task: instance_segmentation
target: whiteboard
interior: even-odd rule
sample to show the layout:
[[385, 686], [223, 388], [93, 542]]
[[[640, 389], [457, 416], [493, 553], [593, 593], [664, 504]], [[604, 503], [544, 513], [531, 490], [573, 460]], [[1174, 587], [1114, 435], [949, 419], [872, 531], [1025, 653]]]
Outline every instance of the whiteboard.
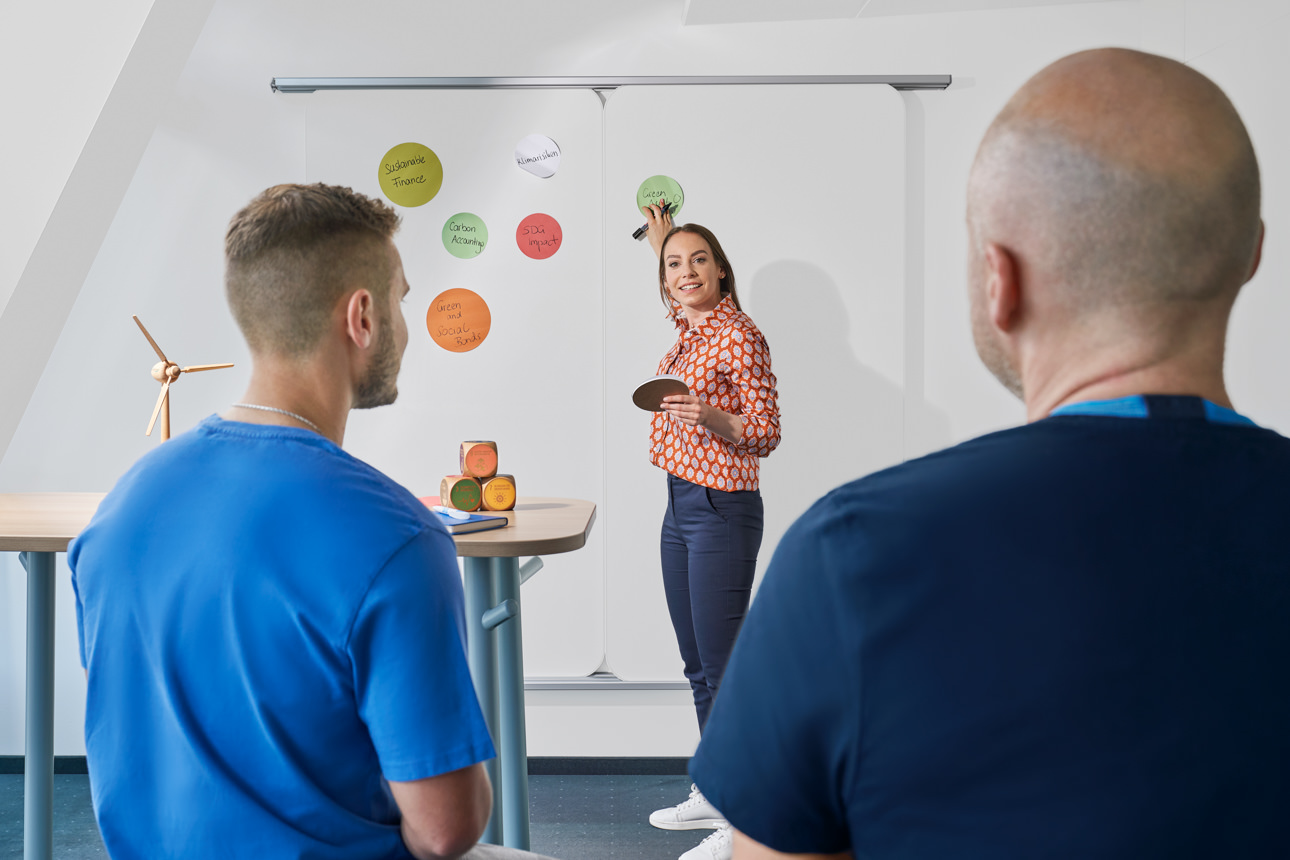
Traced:
[[[306, 127], [307, 180], [340, 183], [377, 196], [380, 157], [395, 144], [414, 140], [432, 148], [445, 166], [442, 190], [427, 205], [406, 209], [398, 242], [413, 291], [406, 309], [411, 335], [394, 407], [351, 416], [346, 447], [423, 496], [436, 492], [440, 477], [455, 470], [457, 444], [464, 439], [489, 438], [499, 443], [501, 471], [515, 473], [521, 495], [572, 496], [596, 501], [599, 513], [587, 548], [546, 558], [546, 569], [524, 586], [525, 670], [529, 677], [578, 677], [604, 666], [626, 680], [684, 680], [660, 584], [658, 533], [665, 500], [665, 475], [647, 460], [648, 415], [630, 404], [631, 389], [651, 374], [676, 335], [657, 296], [655, 262], [648, 245], [630, 238], [644, 218], [635, 207], [635, 192], [644, 178], [659, 173], [677, 178], [687, 193], [681, 220], [704, 223], [721, 238], [738, 278], [740, 298], [769, 341], [779, 385], [784, 442], [763, 464], [766, 527], [759, 566], [763, 569], [784, 529], [817, 497], [843, 481], [900, 461], [904, 338], [904, 106], [896, 91], [879, 85], [620, 87], [603, 105], [591, 91], [463, 91], [319, 92], [309, 97]], [[482, 347], [451, 354], [432, 344], [422, 321], [430, 298], [451, 287], [479, 292], [493, 311], [493, 327]], [[515, 225], [533, 211], [554, 215], [564, 229], [564, 246], [549, 260], [531, 261], [514, 244]], [[481, 256], [463, 261], [447, 253], [440, 237], [445, 220], [461, 211], [475, 213], [489, 226], [489, 245]], [[531, 132], [547, 135], [561, 146], [560, 172], [544, 181], [515, 167], [513, 146]]]
[[606, 543], [607, 664], [614, 673], [627, 680], [682, 680], [681, 661], [666, 611], [658, 559], [659, 530], [666, 500], [665, 474], [647, 460], [648, 415], [631, 406], [630, 391], [653, 372], [676, 335], [658, 298], [656, 262], [648, 245], [629, 238], [644, 219], [635, 208], [636, 189], [651, 174], [676, 178], [686, 194], [679, 220], [712, 228], [730, 258], [742, 304], [768, 340], [779, 388], [783, 442], [762, 464], [761, 483], [767, 519], [758, 568], [763, 569], [785, 528], [831, 487], [901, 460], [904, 357], [904, 105], [897, 92], [883, 85], [789, 86], [705, 86], [620, 88], [605, 106], [605, 193], [606, 462], [604, 515], [600, 523]]
[[[412, 141], [430, 147], [442, 161], [444, 178], [439, 194], [421, 207], [399, 208], [404, 223], [396, 239], [412, 291], [404, 307], [410, 334], [394, 406], [350, 415], [345, 447], [421, 495], [437, 495], [441, 477], [456, 472], [459, 442], [484, 438], [498, 442], [500, 472], [514, 474], [520, 496], [581, 497], [602, 506], [604, 444], [602, 262], [602, 104], [593, 91], [527, 91], [318, 92], [307, 98], [306, 174], [309, 182], [339, 183], [382, 199], [377, 172], [383, 155], [394, 145]], [[523, 587], [524, 669], [529, 676], [582, 676], [594, 672], [603, 659], [603, 531], [596, 525], [586, 548], [544, 558], [545, 568]], [[486, 340], [472, 351], [453, 354], [433, 344], [424, 319], [431, 299], [451, 287], [473, 290], [488, 303], [493, 320]], [[520, 253], [515, 234], [520, 220], [538, 211], [555, 217], [563, 231], [562, 247], [550, 258], [536, 261]], [[488, 244], [478, 257], [462, 260], [447, 252], [440, 236], [447, 218], [465, 211], [479, 216], [488, 228]], [[516, 143], [533, 132], [548, 136], [561, 147], [561, 166], [555, 176], [544, 180], [517, 168], [513, 156]]]

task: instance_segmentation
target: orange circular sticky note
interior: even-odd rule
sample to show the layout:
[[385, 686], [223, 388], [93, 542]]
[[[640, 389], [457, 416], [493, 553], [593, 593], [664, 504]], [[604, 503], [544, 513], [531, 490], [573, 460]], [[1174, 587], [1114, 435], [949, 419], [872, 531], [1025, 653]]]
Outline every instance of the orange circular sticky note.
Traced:
[[558, 223], [552, 216], [542, 213], [535, 213], [524, 218], [517, 227], [516, 240], [521, 251], [527, 256], [534, 259], [547, 259], [558, 251], [562, 242], [562, 232]]
[[447, 351], [464, 352], [477, 348], [488, 335], [491, 325], [491, 314], [485, 301], [472, 290], [458, 288], [445, 291], [434, 298], [428, 309], [426, 319], [427, 330], [436, 344]]

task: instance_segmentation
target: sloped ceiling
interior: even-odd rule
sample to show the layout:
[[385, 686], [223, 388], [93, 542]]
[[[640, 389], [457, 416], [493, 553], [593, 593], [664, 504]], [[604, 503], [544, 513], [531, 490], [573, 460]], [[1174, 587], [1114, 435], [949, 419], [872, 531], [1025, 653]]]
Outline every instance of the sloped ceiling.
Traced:
[[[99, 51], [82, 68], [86, 77], [112, 76], [110, 91], [81, 104], [66, 133], [75, 133], [75, 139], [59, 153], [44, 200], [35, 200], [38, 222], [28, 230], [25, 262], [15, 261], [6, 268], [11, 276], [21, 270], [0, 307], [0, 415], [0, 458], [6, 452], [89, 270], [151, 136], [162, 106], [179, 76], [215, 0], [154, 0], [145, 8], [137, 5], [129, 25], [116, 33], [115, 50]], [[4, 117], [25, 134], [40, 137], [41, 129], [60, 128], [60, 91], [44, 86], [39, 72], [44, 62], [74, 64], [33, 37], [23, 57], [29, 70], [7, 84], [38, 92], [48, 99], [17, 105]], [[0, 8], [0, 27], [20, 25], [19, 9]], [[40, 164], [5, 160], [21, 168], [35, 171]]]

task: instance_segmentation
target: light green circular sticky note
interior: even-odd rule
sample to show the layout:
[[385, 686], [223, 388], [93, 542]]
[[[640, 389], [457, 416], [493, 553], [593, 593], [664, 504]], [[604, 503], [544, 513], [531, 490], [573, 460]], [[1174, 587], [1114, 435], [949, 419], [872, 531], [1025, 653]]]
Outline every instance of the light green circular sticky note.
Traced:
[[471, 213], [458, 213], [447, 220], [442, 231], [442, 238], [446, 249], [455, 256], [461, 258], [473, 258], [483, 252], [488, 240], [488, 231], [482, 219]]
[[379, 184], [384, 195], [395, 204], [406, 207], [416, 207], [425, 204], [435, 196], [442, 186], [443, 176], [442, 164], [436, 154], [426, 146], [412, 141], [392, 147], [384, 156], [378, 169]]
[[648, 178], [641, 183], [637, 193], [637, 206], [639, 210], [654, 204], [671, 203], [669, 213], [674, 218], [679, 212], [684, 202], [684, 195], [680, 185], [673, 178], [663, 175], [656, 175]]

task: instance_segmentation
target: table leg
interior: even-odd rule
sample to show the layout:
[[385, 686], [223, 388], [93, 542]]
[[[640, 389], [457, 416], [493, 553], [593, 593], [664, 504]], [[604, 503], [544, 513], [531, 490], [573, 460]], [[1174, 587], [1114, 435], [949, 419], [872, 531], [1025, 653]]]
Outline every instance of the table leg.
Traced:
[[49, 860], [52, 854], [53, 728], [54, 682], [55, 572], [56, 554], [52, 552], [26, 552], [19, 556], [28, 573], [27, 609], [26, 724], [24, 822], [24, 860]]
[[[483, 626], [483, 614], [496, 604], [488, 558], [465, 557], [463, 561], [468, 660], [473, 683], [491, 737], [500, 754], [503, 747], [499, 740], [497, 678], [497, 667], [493, 632]], [[494, 792], [494, 802], [489, 821], [481, 838], [482, 843], [501, 844], [502, 830], [499, 760], [495, 758], [485, 764]]]
[[519, 608], [515, 615], [498, 626], [497, 637], [501, 775], [503, 799], [502, 807], [504, 843], [506, 847], [528, 850], [530, 846], [530, 827], [522, 639], [519, 565], [517, 558], [497, 558], [493, 560], [492, 580], [494, 597], [499, 604], [512, 599]]

